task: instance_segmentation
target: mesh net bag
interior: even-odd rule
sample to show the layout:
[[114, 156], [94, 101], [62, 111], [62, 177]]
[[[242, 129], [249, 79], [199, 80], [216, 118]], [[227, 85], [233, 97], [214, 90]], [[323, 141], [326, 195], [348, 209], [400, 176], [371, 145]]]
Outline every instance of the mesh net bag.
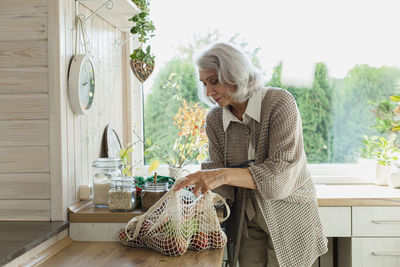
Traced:
[[[230, 211], [228, 206], [223, 198], [217, 194], [210, 192], [197, 197], [193, 193], [189, 187], [175, 192], [172, 188], [143, 215], [135, 217], [127, 223], [127, 225], [119, 231], [119, 238], [122, 244], [131, 247], [142, 247], [149, 248], [170, 256], [178, 256], [184, 254], [188, 249], [197, 250], [202, 250], [212, 248], [221, 248], [225, 246], [228, 239], [219, 224], [228, 218]], [[214, 198], [223, 202], [226, 207], [227, 213], [226, 218], [218, 218], [216, 212], [213, 201]], [[175, 186], [181, 182], [185, 177], [176, 181]]]

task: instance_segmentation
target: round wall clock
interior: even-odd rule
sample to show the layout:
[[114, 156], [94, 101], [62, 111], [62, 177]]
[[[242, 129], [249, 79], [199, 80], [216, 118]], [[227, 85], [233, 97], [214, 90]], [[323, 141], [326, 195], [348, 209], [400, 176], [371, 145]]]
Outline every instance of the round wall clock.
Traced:
[[95, 75], [94, 64], [90, 59], [88, 55], [80, 54], [75, 56], [72, 60], [69, 72], [69, 78], [68, 82], [70, 103], [74, 113], [77, 114], [86, 114], [91, 107], [93, 102], [95, 91]]

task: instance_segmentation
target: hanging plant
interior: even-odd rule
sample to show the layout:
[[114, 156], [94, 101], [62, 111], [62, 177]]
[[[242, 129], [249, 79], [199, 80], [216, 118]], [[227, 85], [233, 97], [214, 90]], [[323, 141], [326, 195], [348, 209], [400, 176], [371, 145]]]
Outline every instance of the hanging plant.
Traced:
[[153, 22], [149, 17], [149, 0], [131, 0], [143, 11], [128, 20], [135, 22], [135, 26], [132, 27], [130, 31], [133, 34], [137, 34], [140, 45], [137, 49], [134, 50], [130, 56], [130, 63], [132, 70], [135, 75], [142, 83], [149, 77], [152, 72], [154, 68], [155, 60], [155, 56], [151, 52], [151, 46], [147, 45], [146, 49], [143, 50], [144, 45], [148, 42], [150, 38], [154, 37], [153, 33], [155, 29]]

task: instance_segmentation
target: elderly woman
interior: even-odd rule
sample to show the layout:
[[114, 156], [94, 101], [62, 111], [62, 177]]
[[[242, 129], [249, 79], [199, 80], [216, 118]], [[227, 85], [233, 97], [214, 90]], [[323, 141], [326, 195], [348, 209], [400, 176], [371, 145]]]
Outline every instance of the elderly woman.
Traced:
[[307, 161], [303, 145], [301, 119], [295, 100], [291, 94], [285, 90], [271, 87], [264, 88], [261, 77], [244, 53], [229, 44], [223, 43], [215, 43], [199, 55], [196, 61], [204, 93], [213, 106], [207, 115], [206, 130], [209, 141], [209, 159], [202, 164], [202, 170], [187, 176], [187, 178], [176, 190], [192, 184], [196, 195], [212, 190], [224, 197], [231, 206], [231, 215], [226, 224], [228, 240], [228, 261], [230, 266], [236, 266], [238, 260], [241, 267], [263, 266], [274, 267], [310, 267], [316, 259], [327, 251], [327, 240], [323, 234], [316, 199], [315, 188], [307, 168]]

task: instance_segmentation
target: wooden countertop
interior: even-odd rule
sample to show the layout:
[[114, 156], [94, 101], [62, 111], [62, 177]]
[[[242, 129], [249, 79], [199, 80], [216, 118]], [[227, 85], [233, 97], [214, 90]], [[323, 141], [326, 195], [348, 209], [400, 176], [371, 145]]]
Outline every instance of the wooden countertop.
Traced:
[[41, 264], [42, 267], [49, 266], [67, 267], [72, 266], [122, 266], [139, 267], [167, 266], [176, 267], [185, 266], [198, 267], [202, 266], [206, 267], [221, 266], [223, 258], [223, 249], [209, 249], [202, 251], [188, 251], [184, 255], [175, 257], [169, 256], [165, 256], [158, 252], [142, 248], [134, 248], [126, 247], [117, 242], [78, 242], [74, 241], [68, 246]]
[[[357, 184], [335, 185], [328, 185], [316, 184], [318, 205], [321, 207], [342, 206], [346, 207], [357, 206], [400, 206], [400, 189], [394, 189], [387, 186], [379, 186], [372, 184]], [[105, 208], [96, 208], [91, 201], [82, 201], [68, 208], [69, 218], [70, 223], [125, 223], [134, 217], [143, 214], [143, 210], [136, 210], [129, 212], [112, 212]]]
[[318, 204], [320, 207], [333, 206], [344, 206], [348, 207], [355, 206], [400, 206], [400, 190], [391, 188], [387, 186], [378, 186], [374, 184], [330, 185], [317, 184], [316, 187]]

